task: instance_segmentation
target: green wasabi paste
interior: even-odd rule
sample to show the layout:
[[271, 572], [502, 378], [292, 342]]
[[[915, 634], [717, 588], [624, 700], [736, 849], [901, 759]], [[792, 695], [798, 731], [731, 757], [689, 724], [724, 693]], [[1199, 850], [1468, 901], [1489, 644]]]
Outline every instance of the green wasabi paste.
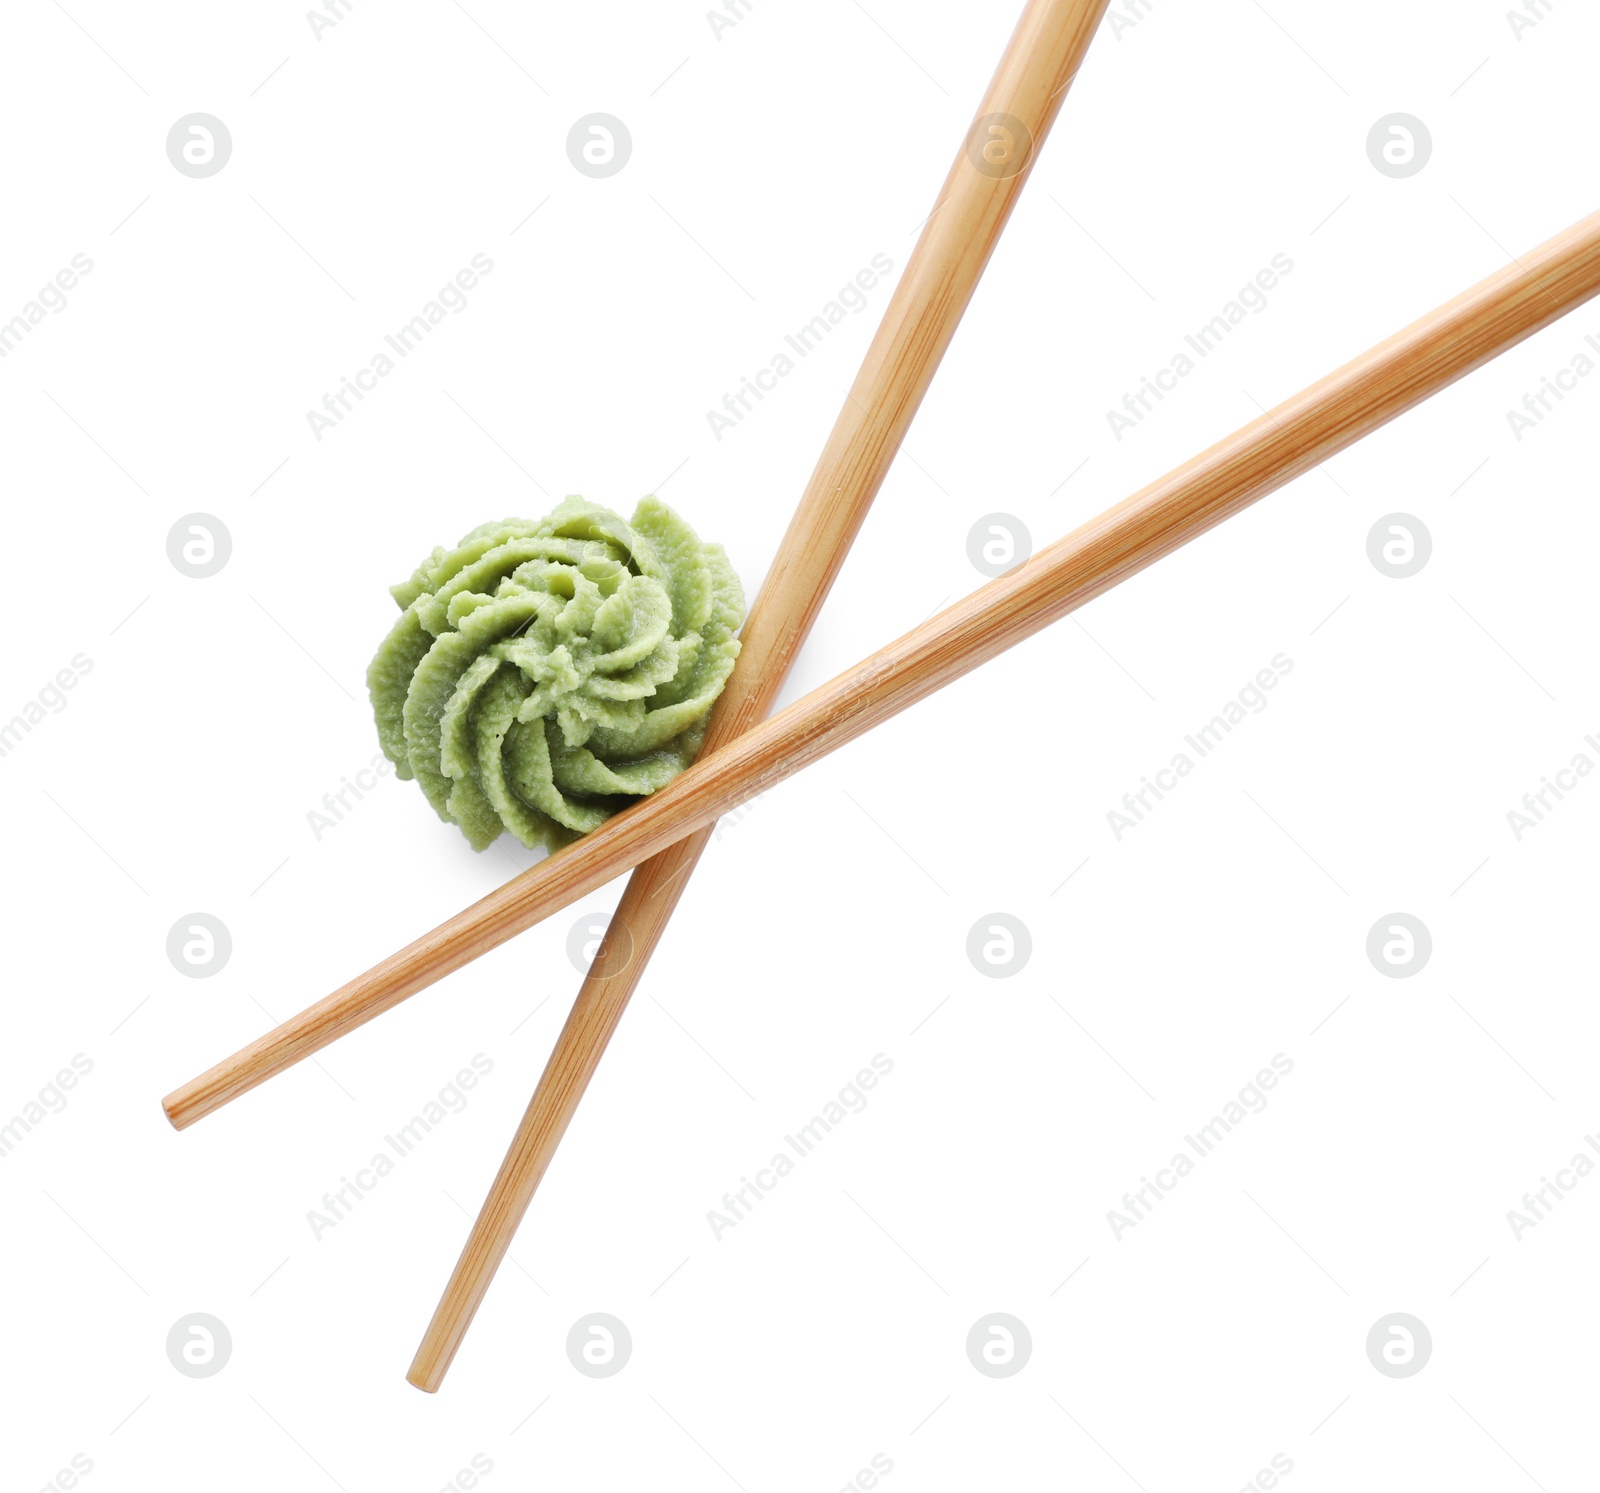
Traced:
[[615, 811], [665, 785], [694, 760], [704, 736], [708, 714], [733, 668], [745, 609], [742, 589], [720, 545], [704, 544], [678, 514], [651, 496], [641, 500], [630, 523], [605, 508], [571, 496], [541, 522], [506, 520], [475, 528], [454, 550], [436, 548], [409, 580], [390, 589], [403, 613], [369, 665], [368, 684], [382, 749], [402, 778], [414, 778], [440, 817], [459, 826], [475, 849], [484, 850], [507, 830], [528, 846], [554, 848], [594, 829]]

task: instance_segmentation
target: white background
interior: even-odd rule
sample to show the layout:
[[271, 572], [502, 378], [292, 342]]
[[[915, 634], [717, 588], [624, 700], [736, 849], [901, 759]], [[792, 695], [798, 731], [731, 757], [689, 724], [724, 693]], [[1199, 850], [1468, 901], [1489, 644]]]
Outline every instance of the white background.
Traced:
[[[357, 3], [318, 39], [297, 7], [22, 0], [6, 8], [4, 318], [81, 252], [95, 268], [0, 364], [11, 634], [0, 661], [0, 720], [82, 654], [93, 667], [0, 764], [7, 844], [0, 1120], [19, 1113], [80, 1052], [94, 1070], [4, 1157], [0, 1470], [6, 1488], [41, 1490], [78, 1454], [95, 1489], [443, 1489], [478, 1454], [507, 1487], [840, 1490], [880, 1453], [889, 1488], [1239, 1489], [1280, 1454], [1290, 1489], [1592, 1487], [1597, 1179], [1517, 1240], [1505, 1215], [1600, 1130], [1591, 928], [1600, 783], [1591, 777], [1518, 842], [1505, 815], [1600, 732], [1593, 658], [1597, 377], [1518, 443], [1505, 413], [1600, 334], [1600, 308], [1582, 309], [1349, 453], [760, 801], [708, 854], [441, 1395], [424, 1398], [402, 1376], [577, 985], [564, 914], [181, 1136], [158, 1097], [505, 879], [521, 848], [478, 855], [392, 777], [318, 840], [306, 817], [377, 751], [362, 673], [393, 612], [385, 590], [436, 543], [574, 491], [623, 509], [658, 489], [757, 586], [889, 293], [887, 285], [720, 442], [705, 416], [879, 252], [901, 268], [1013, 24], [1012, 5], [760, 1], [719, 39], [700, 4]], [[1594, 208], [1596, 15], [1567, 0], [1518, 38], [1500, 0], [1155, 2], [1137, 25], [1101, 32], [939, 377], [789, 687], [792, 699], [978, 584], [965, 537], [982, 514], [1017, 514], [1041, 545]], [[319, 443], [305, 416], [480, 251], [495, 264], [467, 305]], [[1105, 415], [1280, 252], [1295, 264], [1269, 302], [1120, 443]], [[1269, 702], [1120, 842], [1106, 814], [1279, 652], [1294, 662]], [[879, 1052], [894, 1071], [745, 1221], [716, 1239], [705, 1215]], [[1294, 1071], [1146, 1220], [1117, 1240], [1106, 1216], [1278, 1052]], [[493, 1072], [343, 1223], [315, 1238], [307, 1214], [480, 1052]], [[567, 1329], [596, 1310], [630, 1326], [634, 1356], [615, 1378], [583, 1378], [565, 1357]], [[596, 110], [626, 121], [634, 151], [622, 173], [591, 181], [567, 161], [568, 128]], [[1414, 979], [1385, 979], [1365, 956], [1368, 928], [1398, 910], [1427, 924], [1434, 953]], [[969, 1327], [998, 1310], [1029, 1325], [1033, 1356], [1013, 1378], [980, 1376], [963, 1350]], [[1414, 1378], [1383, 1377], [1366, 1358], [1368, 1328], [1397, 1310], [1429, 1325], [1433, 1357]], [[168, 928], [198, 910], [226, 923], [234, 953], [212, 979], [185, 979], [166, 958]], [[234, 553], [213, 579], [180, 575], [164, 549], [173, 521], [197, 510], [224, 520]], [[1032, 958], [1012, 979], [986, 979], [965, 956], [968, 928], [999, 910], [1029, 927]], [[201, 181], [168, 164], [167, 129], [194, 110], [226, 121], [232, 159]], [[1396, 110], [1427, 122], [1432, 160], [1404, 181], [1372, 167], [1367, 131]], [[1434, 555], [1411, 580], [1377, 573], [1365, 536], [1396, 510], [1426, 523]], [[233, 1356], [211, 1379], [174, 1372], [167, 1331], [196, 1311], [228, 1324]]]

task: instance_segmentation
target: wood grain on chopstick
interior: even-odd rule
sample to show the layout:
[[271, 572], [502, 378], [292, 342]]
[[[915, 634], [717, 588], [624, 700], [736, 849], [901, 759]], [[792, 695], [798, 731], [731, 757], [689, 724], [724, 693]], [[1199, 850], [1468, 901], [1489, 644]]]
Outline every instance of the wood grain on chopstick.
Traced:
[[[713, 752], [768, 714], [900, 445], [968, 303], [1103, 15], [1108, 0], [1029, 0], [958, 153], [743, 630], [740, 661], [712, 716], [704, 751]], [[628, 884], [407, 1375], [411, 1383], [430, 1392], [438, 1389], [710, 836], [706, 827], [637, 867]]]
[[168, 1098], [173, 1123], [185, 1124], [543, 919], [1041, 629], [1353, 443], [1600, 292], [1600, 213], [1593, 214], [1090, 522], [690, 768], [666, 788], [520, 876], [289, 1023]]

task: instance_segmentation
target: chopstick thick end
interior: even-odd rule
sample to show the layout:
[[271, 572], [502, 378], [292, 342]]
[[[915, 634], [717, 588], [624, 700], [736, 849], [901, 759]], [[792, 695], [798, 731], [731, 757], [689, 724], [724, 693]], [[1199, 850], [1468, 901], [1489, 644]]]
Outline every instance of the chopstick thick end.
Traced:
[[407, 1372], [406, 1379], [409, 1384], [421, 1391], [430, 1394], [436, 1394], [441, 1386], [443, 1379], [443, 1371], [431, 1372], [421, 1364], [420, 1359]]
[[161, 1099], [163, 1113], [174, 1130], [183, 1131], [196, 1122], [206, 1111], [195, 1104], [193, 1088], [191, 1083], [173, 1091]]

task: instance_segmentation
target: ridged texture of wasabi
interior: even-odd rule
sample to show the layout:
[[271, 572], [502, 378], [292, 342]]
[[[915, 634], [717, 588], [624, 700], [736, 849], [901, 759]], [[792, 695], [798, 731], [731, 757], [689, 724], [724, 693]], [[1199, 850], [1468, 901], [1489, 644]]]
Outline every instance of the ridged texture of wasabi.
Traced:
[[651, 496], [641, 500], [630, 523], [605, 508], [571, 496], [541, 522], [507, 519], [472, 530], [454, 550], [435, 549], [409, 580], [390, 589], [403, 613], [369, 665], [368, 684], [382, 747], [402, 778], [415, 778], [435, 810], [481, 851], [507, 830], [528, 846], [556, 847], [595, 828], [619, 808], [662, 787], [693, 761], [703, 739], [708, 714], [734, 665], [745, 604], [740, 584], [720, 546], [703, 542], [675, 512]]

